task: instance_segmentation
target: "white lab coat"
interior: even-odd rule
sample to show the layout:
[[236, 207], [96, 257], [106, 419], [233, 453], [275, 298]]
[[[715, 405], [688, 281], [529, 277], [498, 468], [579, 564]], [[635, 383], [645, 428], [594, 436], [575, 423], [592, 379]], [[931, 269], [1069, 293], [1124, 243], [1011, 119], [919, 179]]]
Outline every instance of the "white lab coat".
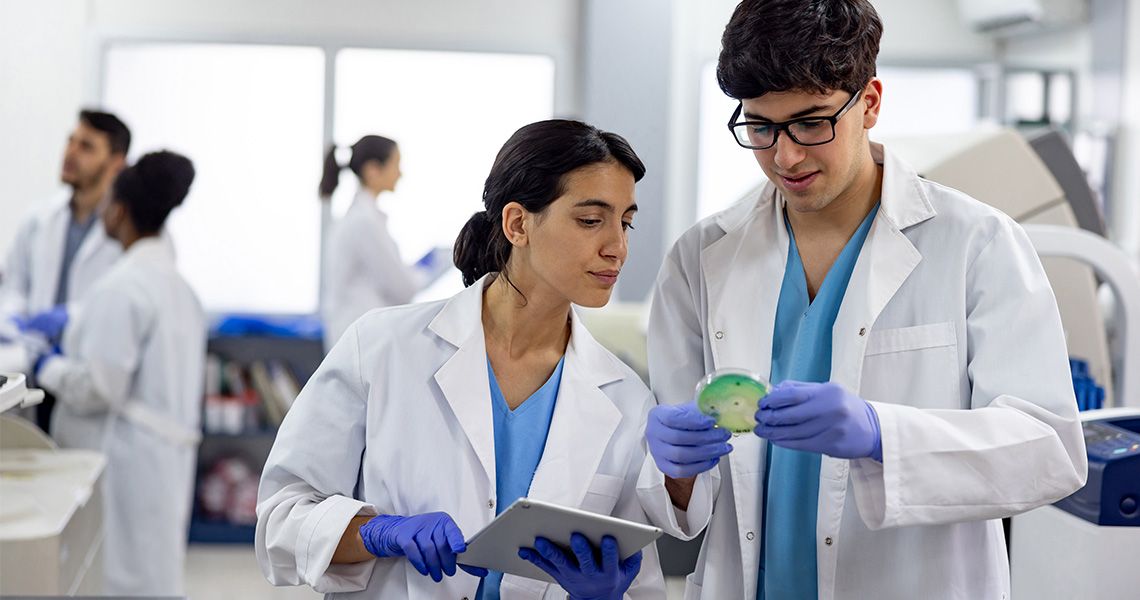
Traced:
[[[72, 217], [70, 206], [71, 192], [61, 192], [44, 207], [36, 209], [22, 224], [8, 252], [0, 285], [0, 318], [31, 315], [54, 307], [68, 225]], [[100, 223], [95, 223], [77, 252], [69, 269], [68, 304], [73, 305], [82, 299], [101, 276], [106, 273], [122, 254], [121, 246], [106, 235]]]
[[162, 239], [149, 238], [138, 241], [90, 292], [82, 311], [64, 331], [63, 356], [47, 360], [40, 373], [40, 384], [58, 397], [52, 425], [53, 435], [61, 447], [94, 449], [106, 453], [108, 463], [103, 479], [105, 592], [112, 595], [174, 596], [183, 594], [184, 557], [192, 496], [203, 389], [206, 330], [204, 314], [195, 295], [177, 272], [170, 244]]
[[[884, 166], [881, 206], [857, 262], [833, 331], [832, 380], [870, 401], [880, 418], [883, 461], [821, 459], [816, 540], [819, 599], [1007, 599], [1010, 583], [1001, 518], [1058, 500], [1082, 486], [1088, 471], [1058, 310], [1041, 264], [1022, 229], [1007, 216], [956, 191], [919, 178], [910, 167], [872, 143], [873, 156]], [[770, 184], [755, 198], [699, 223], [678, 240], [661, 269], [651, 312], [649, 348], [651, 382], [659, 403], [690, 402], [698, 378], [718, 367], [744, 367], [765, 375], [770, 372], [773, 327], [789, 247], [780, 197]], [[755, 598], [762, 527], [764, 441], [750, 434], [733, 438], [734, 451], [713, 470], [700, 475], [687, 514], [671, 508], [660, 471], [647, 459], [638, 490], [652, 520], [685, 540], [708, 527], [696, 570], [687, 580], [685, 599]]]
[[372, 309], [409, 303], [426, 282], [413, 268], [402, 261], [397, 244], [388, 230], [388, 217], [377, 205], [377, 198], [361, 187], [345, 214], [332, 228], [327, 245], [321, 302], [321, 309], [324, 328], [324, 345], [327, 353], [354, 321]]
[[[381, 559], [350, 565], [330, 565], [331, 557], [351, 519], [358, 515], [448, 512], [468, 539], [496, 516], [496, 473], [492, 413], [481, 310], [486, 277], [448, 300], [372, 311], [351, 326], [307, 384], [285, 418], [263, 472], [259, 496], [255, 551], [264, 575], [275, 585], [306, 585], [338, 597], [377, 599], [474, 598], [480, 580], [461, 571], [439, 583], [419, 574], [404, 557]], [[528, 497], [646, 522], [634, 488], [645, 455], [643, 431], [652, 396], [636, 374], [598, 344], [575, 315], [549, 434]], [[503, 599], [564, 599], [566, 594], [556, 585], [506, 574], [501, 585]], [[663, 598], [664, 583], [654, 545], [645, 550], [641, 572], [629, 594], [632, 598]]]

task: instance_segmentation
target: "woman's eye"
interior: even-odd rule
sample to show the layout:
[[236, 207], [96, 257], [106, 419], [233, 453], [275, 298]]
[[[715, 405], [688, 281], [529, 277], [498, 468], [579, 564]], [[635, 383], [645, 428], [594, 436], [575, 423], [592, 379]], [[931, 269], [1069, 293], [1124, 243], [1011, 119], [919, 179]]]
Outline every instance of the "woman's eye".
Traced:
[[590, 227], [595, 226], [601, 223], [601, 219], [586, 219], [582, 218], [577, 220], [584, 226]]
[[627, 221], [623, 223], [623, 230], [633, 230], [635, 229], [632, 223]]

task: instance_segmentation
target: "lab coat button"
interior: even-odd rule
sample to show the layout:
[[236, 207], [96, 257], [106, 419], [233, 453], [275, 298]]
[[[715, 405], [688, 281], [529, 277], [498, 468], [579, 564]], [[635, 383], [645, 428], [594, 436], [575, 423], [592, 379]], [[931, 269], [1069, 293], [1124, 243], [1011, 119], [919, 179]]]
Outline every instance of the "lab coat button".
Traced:
[[830, 546], [833, 544], [833, 540], [832, 537], [828, 537], [826, 538], [825, 539], [825, 545]]
[[754, 540], [755, 536], [753, 532], [749, 530], [746, 534], [746, 538], [749, 542], [750, 541]]
[[866, 327], [862, 327], [859, 331], [859, 336], [865, 336], [867, 331]]
[[494, 499], [489, 499], [488, 502], [488, 508], [494, 508]]
[[724, 338], [724, 334], [723, 331], [718, 331], [716, 332], [715, 333], [715, 337], [718, 341]]

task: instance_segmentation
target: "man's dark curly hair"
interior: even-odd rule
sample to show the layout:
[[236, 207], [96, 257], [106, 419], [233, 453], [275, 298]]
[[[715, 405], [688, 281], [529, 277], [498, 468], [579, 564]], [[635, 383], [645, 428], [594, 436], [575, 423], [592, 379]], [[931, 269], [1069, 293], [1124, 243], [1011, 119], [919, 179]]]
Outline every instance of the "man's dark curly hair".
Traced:
[[724, 32], [717, 68], [718, 83], [725, 94], [736, 99], [756, 98], [770, 92], [799, 91], [813, 93], [825, 93], [836, 91], [859, 92], [874, 76], [882, 29], [881, 19], [869, 0], [743, 0], [736, 8]]

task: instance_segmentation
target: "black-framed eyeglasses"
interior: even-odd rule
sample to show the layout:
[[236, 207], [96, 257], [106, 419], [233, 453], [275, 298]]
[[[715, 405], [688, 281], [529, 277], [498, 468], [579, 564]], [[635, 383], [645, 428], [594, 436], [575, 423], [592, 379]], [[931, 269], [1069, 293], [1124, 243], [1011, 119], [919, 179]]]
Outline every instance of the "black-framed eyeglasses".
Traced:
[[835, 124], [855, 103], [862, 93], [855, 93], [834, 115], [827, 117], [812, 116], [776, 123], [764, 121], [737, 121], [742, 112], [742, 103], [738, 105], [728, 123], [728, 127], [738, 144], [745, 148], [757, 150], [770, 148], [775, 145], [780, 131], [784, 131], [795, 143], [805, 146], [817, 146], [831, 142], [835, 137]]

